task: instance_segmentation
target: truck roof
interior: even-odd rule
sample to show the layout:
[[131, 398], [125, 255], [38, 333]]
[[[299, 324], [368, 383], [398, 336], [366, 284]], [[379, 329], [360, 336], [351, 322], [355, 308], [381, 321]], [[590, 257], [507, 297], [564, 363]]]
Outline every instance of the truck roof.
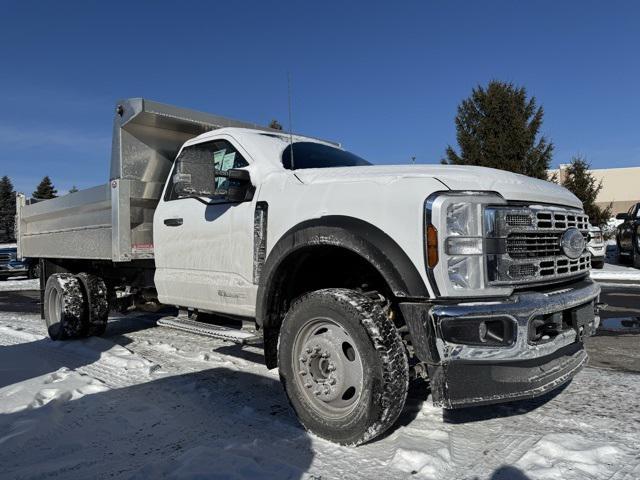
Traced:
[[294, 142], [311, 142], [320, 143], [340, 148], [340, 143], [297, 134], [292, 134], [282, 131], [268, 129], [264, 129], [236, 127], [223, 127], [203, 133], [185, 143], [190, 144], [199, 143], [209, 138], [222, 134], [227, 134], [235, 136], [258, 135], [269, 138], [278, 139], [288, 143], [292, 140]]
[[312, 137], [297, 135], [295, 134], [291, 135], [284, 132], [274, 131], [266, 131], [252, 128], [232, 127], [223, 127], [204, 133], [185, 142], [184, 147], [209, 141], [211, 139], [226, 135], [231, 137], [237, 141], [249, 154], [254, 159], [258, 161], [260, 165], [268, 170], [281, 170], [284, 168], [281, 162], [283, 152], [290, 143], [305, 142], [310, 142], [322, 144], [337, 148], [341, 148], [339, 144], [322, 140]]

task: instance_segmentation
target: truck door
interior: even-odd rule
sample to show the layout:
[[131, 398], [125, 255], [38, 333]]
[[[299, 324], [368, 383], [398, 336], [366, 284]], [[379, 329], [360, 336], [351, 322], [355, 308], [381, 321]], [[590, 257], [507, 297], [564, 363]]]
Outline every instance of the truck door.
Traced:
[[624, 222], [621, 227], [621, 234], [620, 243], [622, 248], [626, 251], [630, 251], [632, 246], [632, 227], [635, 217], [637, 205], [633, 205], [627, 213], [627, 218]]
[[635, 246], [634, 241], [639, 245], [638, 241], [638, 237], [640, 233], [640, 204], [636, 204], [632, 212], [632, 216], [629, 221], [629, 248], [632, 252], [632, 250]]
[[[224, 138], [185, 147], [176, 160], [166, 185], [164, 194], [154, 214], [154, 247], [156, 268], [155, 281], [159, 300], [163, 303], [233, 314], [254, 316], [257, 286], [253, 284], [253, 237], [254, 201], [230, 202], [226, 196], [228, 181], [225, 177], [218, 176], [213, 180], [214, 169], [224, 171], [234, 168], [244, 168], [250, 164], [231, 138]], [[187, 177], [191, 183], [186, 191], [182, 188], [177, 188], [177, 182], [183, 182]]]

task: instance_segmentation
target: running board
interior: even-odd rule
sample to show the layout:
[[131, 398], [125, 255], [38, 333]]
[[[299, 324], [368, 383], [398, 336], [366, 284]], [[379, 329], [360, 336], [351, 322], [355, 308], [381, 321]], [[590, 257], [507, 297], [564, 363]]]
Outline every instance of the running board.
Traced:
[[262, 343], [262, 336], [247, 331], [206, 323], [194, 321], [185, 317], [180, 316], [178, 317], [166, 317], [162, 318], [157, 321], [158, 325], [179, 330], [224, 340], [243, 345], [253, 345]]

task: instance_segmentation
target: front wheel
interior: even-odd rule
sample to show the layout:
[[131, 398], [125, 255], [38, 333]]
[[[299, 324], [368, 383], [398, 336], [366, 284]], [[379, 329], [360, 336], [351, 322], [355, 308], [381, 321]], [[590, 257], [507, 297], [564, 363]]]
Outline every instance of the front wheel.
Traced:
[[324, 289], [307, 294], [296, 301], [288, 312], [281, 326], [278, 354], [280, 376], [290, 402], [302, 424], [310, 431], [331, 441], [347, 445], [361, 444], [381, 434], [395, 422], [403, 409], [408, 389], [408, 361], [404, 346], [396, 328], [379, 303], [355, 291], [344, 289]]

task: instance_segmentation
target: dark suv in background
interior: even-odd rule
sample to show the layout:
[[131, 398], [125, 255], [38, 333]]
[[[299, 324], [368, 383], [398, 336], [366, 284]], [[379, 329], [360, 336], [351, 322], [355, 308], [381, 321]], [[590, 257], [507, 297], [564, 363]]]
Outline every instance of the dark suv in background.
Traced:
[[39, 265], [37, 259], [24, 259], [22, 262], [17, 259], [17, 247], [5, 247], [0, 249], [0, 281], [5, 280], [10, 277], [19, 276], [28, 276], [28, 278], [38, 278], [39, 274]]
[[630, 258], [634, 266], [640, 268], [640, 203], [637, 203], [629, 209], [628, 213], [619, 213], [616, 218], [625, 221], [617, 227], [616, 234], [616, 238], [619, 254], [622, 256]]

